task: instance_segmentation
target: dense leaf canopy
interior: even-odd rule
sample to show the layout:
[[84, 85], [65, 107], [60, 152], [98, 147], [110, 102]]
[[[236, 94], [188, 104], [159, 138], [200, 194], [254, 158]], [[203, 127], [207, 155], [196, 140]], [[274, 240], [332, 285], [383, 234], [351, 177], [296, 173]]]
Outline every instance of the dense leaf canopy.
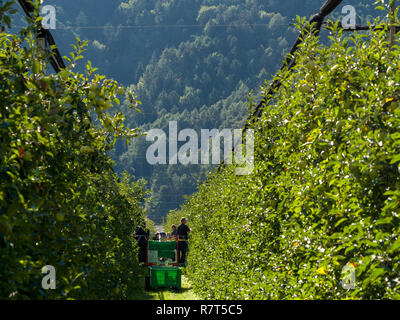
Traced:
[[[252, 126], [256, 133], [255, 152], [255, 171], [247, 176], [237, 176], [232, 165], [212, 175], [174, 216], [187, 216], [192, 230], [188, 269], [195, 288], [202, 297], [213, 299], [321, 299], [351, 298], [360, 299], [399, 298], [400, 224], [400, 91], [399, 46], [389, 47], [386, 30], [365, 35], [357, 34], [346, 37], [339, 31], [333, 29], [330, 46], [321, 45], [316, 37], [310, 35], [296, 56], [298, 63], [292, 73], [282, 72], [279, 76], [284, 83], [272, 102], [265, 107], [262, 116]], [[343, 268], [349, 263], [356, 269], [355, 290], [344, 290], [341, 284]]]
[[[135, 181], [126, 173], [119, 178], [112, 169], [113, 163], [107, 153], [113, 146], [117, 138], [137, 136], [137, 130], [124, 129], [124, 116], [113, 109], [113, 103], [118, 102], [118, 93], [123, 93], [124, 88], [114, 81], [96, 74], [89, 62], [84, 73], [75, 72], [73, 68], [81, 57], [85, 43], [79, 41], [68, 59], [69, 66], [58, 75], [50, 75], [46, 71], [46, 53], [38, 49], [34, 39], [38, 21], [34, 21], [15, 36], [6, 32], [0, 33], [0, 277], [0, 298], [30, 299], [51, 298], [119, 298], [128, 296], [128, 289], [133, 290], [135, 282], [140, 273], [135, 240], [132, 233], [138, 224], [144, 225], [144, 210], [142, 205], [146, 194], [143, 181]], [[56, 290], [43, 290], [41, 268], [50, 264], [56, 268]], [[0, 25], [11, 21], [7, 4], [2, 9]], [[137, 104], [131, 92], [132, 108]]]

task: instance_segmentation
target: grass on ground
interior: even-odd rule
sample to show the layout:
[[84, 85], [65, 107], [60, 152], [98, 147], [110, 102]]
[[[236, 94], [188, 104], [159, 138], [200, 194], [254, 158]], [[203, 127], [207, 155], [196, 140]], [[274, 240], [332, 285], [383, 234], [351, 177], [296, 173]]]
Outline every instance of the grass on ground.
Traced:
[[199, 298], [195, 295], [193, 291], [192, 286], [185, 276], [182, 274], [181, 285], [181, 289], [167, 289], [149, 290], [145, 290], [142, 288], [134, 292], [130, 297], [130, 299], [135, 300], [198, 300]]

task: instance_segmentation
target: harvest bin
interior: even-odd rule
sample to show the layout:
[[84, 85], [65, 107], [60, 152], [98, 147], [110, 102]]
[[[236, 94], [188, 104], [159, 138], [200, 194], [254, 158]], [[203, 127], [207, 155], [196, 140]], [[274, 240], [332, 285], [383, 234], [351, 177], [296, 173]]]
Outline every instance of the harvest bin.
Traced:
[[151, 240], [147, 242], [147, 254], [146, 261], [148, 266], [157, 266], [165, 264], [172, 265], [178, 265], [178, 244], [176, 240], [170, 241], [151, 241]]
[[176, 267], [167, 267], [153, 266], [149, 267], [150, 271], [150, 288], [154, 289], [159, 288], [172, 288], [181, 289], [181, 272], [180, 268]]

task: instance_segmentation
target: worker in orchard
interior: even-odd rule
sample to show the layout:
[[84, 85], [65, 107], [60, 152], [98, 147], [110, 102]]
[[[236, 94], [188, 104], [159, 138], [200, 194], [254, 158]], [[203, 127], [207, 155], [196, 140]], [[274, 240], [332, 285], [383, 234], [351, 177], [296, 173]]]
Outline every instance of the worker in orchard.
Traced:
[[187, 221], [186, 218], [182, 217], [181, 222], [177, 229], [178, 237], [179, 258], [179, 263], [184, 264], [186, 261], [186, 256], [188, 249], [188, 245], [187, 241], [188, 239], [188, 235], [190, 231], [190, 228], [186, 225]]
[[171, 227], [172, 231], [170, 234], [170, 238], [177, 238], [178, 236], [178, 232], [177, 228], [175, 224], [174, 223]]
[[135, 231], [134, 236], [137, 241], [139, 248], [139, 262], [146, 262], [146, 252], [147, 248], [148, 232], [146, 234], [146, 232], [141, 226], [137, 226]]

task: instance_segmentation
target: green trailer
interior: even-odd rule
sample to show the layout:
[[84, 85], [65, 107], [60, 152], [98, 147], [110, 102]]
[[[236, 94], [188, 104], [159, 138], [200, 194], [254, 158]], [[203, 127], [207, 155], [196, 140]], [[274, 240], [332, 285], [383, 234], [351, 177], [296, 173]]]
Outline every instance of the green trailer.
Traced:
[[157, 241], [149, 240], [147, 243], [146, 263], [148, 267], [148, 275], [146, 279], [146, 287], [150, 289], [165, 288], [170, 288], [181, 289], [181, 271], [178, 266], [179, 262], [179, 253], [178, 242], [177, 240], [161, 241]]

